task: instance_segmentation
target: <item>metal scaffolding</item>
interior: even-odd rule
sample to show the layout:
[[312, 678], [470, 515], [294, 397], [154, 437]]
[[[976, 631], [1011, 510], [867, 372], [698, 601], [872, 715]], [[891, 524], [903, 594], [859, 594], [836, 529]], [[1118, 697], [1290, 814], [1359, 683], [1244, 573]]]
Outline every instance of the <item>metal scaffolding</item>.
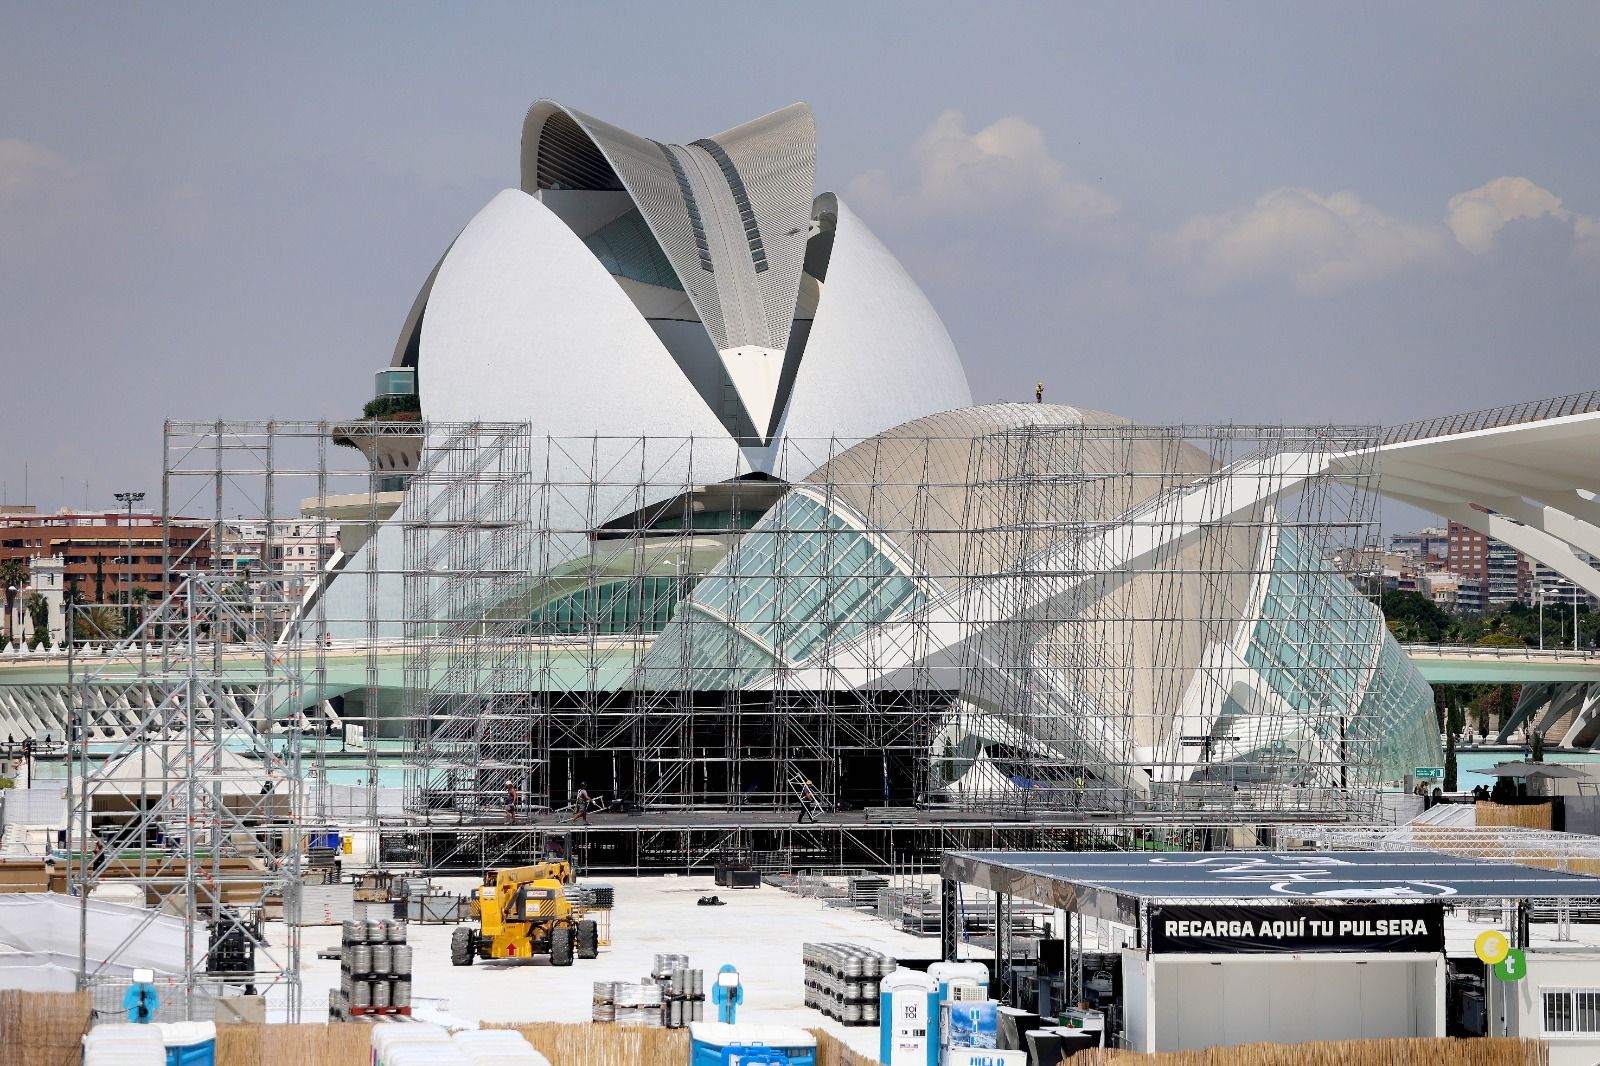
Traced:
[[[69, 736], [69, 842], [66, 878], [80, 908], [79, 986], [107, 993], [114, 1004], [129, 980], [123, 956], [162, 915], [183, 917], [182, 973], [166, 975], [166, 1017], [213, 1017], [216, 997], [260, 992], [292, 1019], [300, 1012], [298, 905], [304, 839], [300, 711], [315, 664], [315, 644], [264, 639], [261, 620], [296, 606], [279, 580], [261, 579], [243, 596], [220, 577], [191, 568], [182, 582], [103, 658], [71, 667], [74, 717]], [[127, 886], [142, 905], [140, 923], [113, 946], [90, 937], [92, 897], [114, 885]], [[286, 919], [284, 942], [269, 944], [263, 921], [280, 915]], [[106, 726], [108, 690], [116, 692], [116, 728]]]
[[[1394, 667], [1379, 616], [1337, 568], [1375, 540], [1369, 429], [1083, 425], [1021, 405], [941, 415], [862, 442], [782, 440], [760, 456], [727, 442], [665, 437], [549, 438], [520, 423], [168, 423], [163, 514], [208, 526], [209, 571], [194, 576], [248, 622], [231, 641], [297, 655], [299, 695], [260, 715], [259, 677], [217, 679], [260, 738], [299, 745], [308, 772], [296, 814], [302, 825], [382, 826], [385, 862], [536, 846], [522, 827], [559, 824], [581, 789], [610, 810], [650, 816], [652, 833], [618, 844], [617, 867], [640, 862], [637, 850], [706, 830], [721, 848], [770, 849], [782, 824], [879, 809], [896, 830], [950, 816], [996, 833], [1096, 819], [1260, 822], [1365, 818], [1391, 760], [1411, 760], [1409, 730], [1431, 731], [1426, 686]], [[87, 703], [127, 702], [110, 663], [80, 684]], [[287, 522], [302, 542], [333, 544], [330, 559], [293, 571]], [[254, 556], [238, 551], [240, 516], [258, 516]], [[181, 654], [181, 634], [145, 630], [159, 654]], [[104, 736], [138, 743], [143, 724]], [[865, 853], [894, 843], [859, 832]]]
[[963, 710], [978, 720], [956, 733], [988, 735], [987, 756], [1004, 766], [971, 791], [986, 804], [1005, 803], [1019, 777], [1033, 784], [1019, 796], [1029, 802], [1125, 814], [1203, 810], [1280, 815], [1294, 810], [1361, 817], [1372, 812], [1396, 707], [1365, 696], [1384, 682], [1382, 620], [1334, 563], [1377, 541], [1371, 428], [1077, 425], [1025, 427], [983, 438], [974, 448], [967, 568], [976, 591], [965, 605], [967, 682]]
[[688, 438], [549, 438], [517, 425], [434, 426], [402, 511], [408, 816], [430, 825], [471, 825], [567, 811], [579, 790], [628, 811], [801, 811], [803, 792], [825, 810], [881, 806], [1011, 816], [1050, 812], [1134, 817], [1195, 812], [1241, 821], [1370, 815], [1394, 718], [1418, 692], [1367, 699], [1382, 683], [1382, 621], [1331, 560], [1376, 541], [1369, 429], [1157, 426], [1041, 425], [963, 436], [898, 432], [863, 443], [784, 441], [766, 473]]

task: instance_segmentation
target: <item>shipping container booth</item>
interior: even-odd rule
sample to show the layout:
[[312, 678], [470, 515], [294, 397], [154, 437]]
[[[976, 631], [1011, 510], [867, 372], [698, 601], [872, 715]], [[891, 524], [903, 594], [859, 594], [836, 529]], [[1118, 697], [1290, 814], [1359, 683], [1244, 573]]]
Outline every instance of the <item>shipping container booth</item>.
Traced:
[[[996, 990], [1018, 1007], [1052, 1017], [1073, 1000], [1105, 1012], [1108, 1044], [1149, 1052], [1269, 1042], [1439, 1036], [1459, 1033], [1459, 1004], [1447, 996], [1452, 972], [1445, 948], [1445, 909], [1470, 902], [1600, 897], [1600, 879], [1434, 852], [947, 852], [941, 864], [944, 957], [955, 958], [966, 886], [992, 892], [995, 929], [1015, 929], [1009, 913], [1019, 900], [1051, 909], [1064, 972], [1053, 985], [1017, 951], [1014, 937], [996, 938]], [[1081, 946], [1083, 927], [1121, 929], [1119, 953], [1091, 952]], [[1115, 966], [1114, 981], [1085, 979], [1085, 963], [1091, 967]], [[1515, 943], [1525, 932], [1513, 927], [1507, 935]]]

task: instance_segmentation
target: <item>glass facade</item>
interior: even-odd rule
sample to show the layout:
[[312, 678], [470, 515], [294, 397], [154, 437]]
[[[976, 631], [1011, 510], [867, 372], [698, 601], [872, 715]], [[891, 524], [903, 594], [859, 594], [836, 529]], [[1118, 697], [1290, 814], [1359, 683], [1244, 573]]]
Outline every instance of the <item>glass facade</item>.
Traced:
[[682, 291], [681, 281], [638, 210], [634, 208], [585, 237], [584, 242], [610, 274], [649, 284]]
[[415, 378], [415, 369], [411, 367], [384, 368], [375, 373], [374, 397], [397, 396], [416, 395]]
[[1291, 529], [1280, 528], [1266, 594], [1244, 657], [1273, 691], [1295, 710], [1306, 714], [1308, 730], [1340, 720], [1326, 711], [1347, 709], [1347, 735], [1315, 738], [1327, 743], [1357, 745], [1369, 751], [1382, 780], [1395, 781], [1420, 765], [1441, 765], [1442, 757], [1430, 689], [1388, 632], [1378, 611], [1345, 577], [1301, 542]]
[[685, 667], [706, 674], [696, 679], [695, 688], [720, 688], [751, 682], [780, 663], [800, 666], [831, 646], [853, 639], [869, 627], [920, 607], [926, 601], [915, 580], [868, 537], [838, 514], [801, 491], [792, 491], [761, 519], [719, 566], [704, 578], [680, 614], [658, 640], [645, 664], [646, 671]]
[[536, 607], [530, 614], [534, 632], [540, 635], [561, 636], [651, 634], [660, 632], [666, 625], [686, 590], [693, 585], [693, 579], [672, 577], [625, 578], [605, 584], [582, 587]]

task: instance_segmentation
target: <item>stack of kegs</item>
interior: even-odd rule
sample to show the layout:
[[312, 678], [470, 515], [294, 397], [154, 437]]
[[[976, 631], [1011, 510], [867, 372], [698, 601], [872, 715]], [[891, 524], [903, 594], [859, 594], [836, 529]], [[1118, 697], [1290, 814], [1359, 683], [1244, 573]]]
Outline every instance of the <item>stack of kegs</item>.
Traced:
[[672, 1029], [683, 1028], [692, 1022], [704, 1020], [704, 971], [683, 966], [674, 969], [668, 976], [660, 980], [663, 996], [661, 1026]]
[[411, 997], [412, 949], [406, 942], [406, 927], [403, 922], [383, 919], [347, 920], [343, 923], [340, 989], [330, 997], [330, 1012], [336, 1016], [358, 1015], [368, 1013], [409, 1013]]
[[805, 1004], [846, 1025], [877, 1025], [879, 1020], [880, 979], [896, 969], [896, 960], [877, 950], [850, 943], [808, 943], [803, 946]]

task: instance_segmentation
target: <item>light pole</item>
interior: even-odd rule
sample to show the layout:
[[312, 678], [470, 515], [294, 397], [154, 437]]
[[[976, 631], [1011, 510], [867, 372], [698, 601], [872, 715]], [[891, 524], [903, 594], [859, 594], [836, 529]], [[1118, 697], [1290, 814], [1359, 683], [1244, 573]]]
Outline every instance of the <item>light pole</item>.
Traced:
[[132, 598], [133, 580], [132, 527], [133, 508], [136, 503], [142, 502], [145, 497], [145, 492], [118, 492], [113, 495], [119, 502], [125, 504], [127, 511], [126, 542], [126, 567], [127, 579], [124, 591], [125, 601], [128, 607], [128, 632], [133, 629]]
[[1547, 589], [1542, 583], [1538, 589], [1539, 615], [1539, 648], [1542, 652], [1545, 646], [1544, 635], [1544, 609]]

